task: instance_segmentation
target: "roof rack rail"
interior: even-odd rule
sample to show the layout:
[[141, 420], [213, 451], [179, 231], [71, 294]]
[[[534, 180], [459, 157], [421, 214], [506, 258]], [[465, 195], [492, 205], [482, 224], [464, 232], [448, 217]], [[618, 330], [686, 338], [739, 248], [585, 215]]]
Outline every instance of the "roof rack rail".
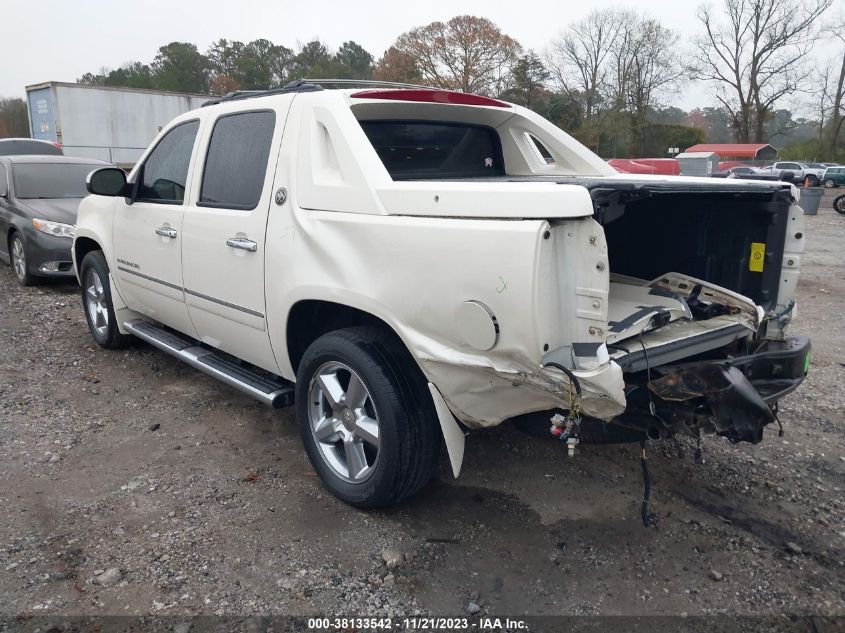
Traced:
[[439, 90], [436, 87], [409, 83], [396, 82], [364, 79], [321, 79], [307, 78], [302, 81], [322, 86], [327, 85], [374, 87], [399, 88]]
[[216, 99], [213, 99], [203, 103], [201, 107], [211, 106], [221, 103], [259, 97], [298, 92], [310, 92], [323, 90], [323, 87], [304, 79], [299, 79], [290, 82], [283, 87], [264, 90], [234, 91]]
[[282, 87], [265, 90], [256, 90], [234, 91], [218, 98], [207, 101], [201, 107], [211, 106], [221, 103], [252, 98], [297, 92], [309, 92], [325, 90], [324, 86], [377, 87], [400, 89], [414, 89], [437, 90], [436, 87], [406, 83], [361, 79], [317, 79], [305, 78], [292, 81]]

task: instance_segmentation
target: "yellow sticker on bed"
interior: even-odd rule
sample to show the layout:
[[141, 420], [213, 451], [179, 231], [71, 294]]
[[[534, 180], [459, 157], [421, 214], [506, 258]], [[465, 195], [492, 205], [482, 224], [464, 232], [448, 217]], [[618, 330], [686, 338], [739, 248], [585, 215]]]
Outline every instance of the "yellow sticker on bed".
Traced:
[[749, 270], [752, 272], [762, 272], [764, 267], [765, 249], [765, 243], [752, 242], [751, 245], [751, 252], [749, 262]]

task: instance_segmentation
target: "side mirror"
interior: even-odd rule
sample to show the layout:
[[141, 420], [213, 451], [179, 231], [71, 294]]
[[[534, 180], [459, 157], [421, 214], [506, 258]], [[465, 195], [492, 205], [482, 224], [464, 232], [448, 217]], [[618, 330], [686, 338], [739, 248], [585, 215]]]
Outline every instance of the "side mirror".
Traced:
[[92, 194], [114, 197], [123, 195], [127, 185], [126, 174], [122, 169], [114, 167], [106, 167], [91, 172], [86, 179], [86, 187], [88, 192]]

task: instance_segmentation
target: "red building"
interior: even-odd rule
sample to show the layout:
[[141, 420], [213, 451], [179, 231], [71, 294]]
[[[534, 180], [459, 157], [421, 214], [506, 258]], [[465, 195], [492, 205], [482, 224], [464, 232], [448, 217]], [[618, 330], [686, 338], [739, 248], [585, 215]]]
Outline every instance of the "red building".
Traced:
[[772, 146], [768, 144], [754, 144], [726, 143], [724, 144], [698, 144], [691, 147], [687, 148], [686, 152], [713, 152], [718, 154], [723, 161], [733, 160], [738, 161], [758, 163], [777, 160], [778, 154], [777, 150]]

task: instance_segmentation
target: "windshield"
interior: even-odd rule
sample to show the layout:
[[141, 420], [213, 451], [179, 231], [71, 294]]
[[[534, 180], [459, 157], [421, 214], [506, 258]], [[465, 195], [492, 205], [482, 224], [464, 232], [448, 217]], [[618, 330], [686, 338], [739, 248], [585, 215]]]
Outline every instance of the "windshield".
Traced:
[[13, 166], [15, 191], [16, 197], [22, 199], [45, 198], [82, 198], [87, 195], [86, 184], [86, 177], [92, 171], [103, 166], [102, 164], [27, 163], [18, 163]]

